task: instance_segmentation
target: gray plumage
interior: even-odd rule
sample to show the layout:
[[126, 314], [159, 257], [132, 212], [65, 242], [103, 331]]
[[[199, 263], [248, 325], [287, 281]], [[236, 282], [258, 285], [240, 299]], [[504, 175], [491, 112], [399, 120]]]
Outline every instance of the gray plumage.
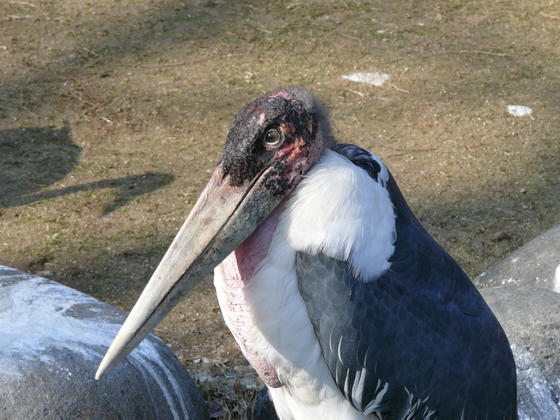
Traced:
[[[424, 229], [411, 212], [391, 175], [387, 186], [396, 212], [396, 241], [390, 269], [376, 279], [356, 279], [347, 261], [339, 261], [321, 254], [313, 255], [299, 252], [296, 259], [298, 284], [326, 362], [339, 389], [357, 410], [384, 419], [479, 419], [517, 419], [515, 364], [506, 336], [493, 314], [471, 282], [455, 262]], [[334, 148], [377, 180], [377, 164], [364, 149], [349, 145], [339, 145]]]

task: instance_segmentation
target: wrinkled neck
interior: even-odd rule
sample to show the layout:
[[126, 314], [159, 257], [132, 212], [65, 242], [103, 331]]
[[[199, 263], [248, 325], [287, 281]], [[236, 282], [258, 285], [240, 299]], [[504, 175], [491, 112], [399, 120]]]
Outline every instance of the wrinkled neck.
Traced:
[[237, 267], [242, 281], [246, 284], [254, 275], [267, 255], [275, 232], [279, 222], [279, 218], [283, 210], [282, 204], [277, 207], [259, 227], [240, 245], [234, 250], [235, 259], [237, 263]]

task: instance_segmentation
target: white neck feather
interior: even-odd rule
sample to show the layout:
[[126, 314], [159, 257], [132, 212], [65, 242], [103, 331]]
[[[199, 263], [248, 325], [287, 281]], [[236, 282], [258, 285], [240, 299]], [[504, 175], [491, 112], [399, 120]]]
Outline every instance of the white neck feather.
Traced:
[[339, 154], [329, 150], [320, 159], [295, 189], [282, 215], [278, 230], [283, 232], [290, 246], [297, 251], [303, 251], [314, 254], [321, 252], [332, 258], [349, 261], [356, 275], [364, 281], [370, 281], [386, 271], [390, 266], [388, 259], [393, 254], [395, 237], [395, 214], [388, 192], [384, 186], [388, 173], [383, 164], [377, 159], [381, 166], [380, 180], [382, 185], [371, 178], [366, 171], [355, 165]]

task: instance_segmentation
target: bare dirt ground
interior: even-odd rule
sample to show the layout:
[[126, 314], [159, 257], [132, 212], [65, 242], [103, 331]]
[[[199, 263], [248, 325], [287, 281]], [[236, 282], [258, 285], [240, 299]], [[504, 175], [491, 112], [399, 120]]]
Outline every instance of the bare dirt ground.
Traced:
[[[338, 140], [366, 146], [385, 159], [418, 217], [472, 277], [542, 231], [560, 223], [560, 4], [558, 0], [485, 1], [481, 0], [391, 1], [293, 1], [87, 0], [0, 1], [0, 263], [44, 275], [129, 311], [197, 196], [218, 159], [233, 114], [248, 101], [266, 91], [284, 85], [304, 85], [316, 92], [329, 107]], [[223, 324], [209, 278], [157, 330], [201, 383], [218, 418], [239, 418], [252, 395], [255, 379]], [[342, 75], [358, 71], [388, 73], [391, 80], [379, 88], [340, 79]], [[531, 106], [533, 115], [515, 118], [505, 111], [508, 104]]]

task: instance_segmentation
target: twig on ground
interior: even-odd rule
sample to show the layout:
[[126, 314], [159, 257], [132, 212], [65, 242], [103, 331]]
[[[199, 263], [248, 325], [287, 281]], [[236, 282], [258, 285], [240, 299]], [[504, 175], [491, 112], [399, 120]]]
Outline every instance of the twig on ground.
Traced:
[[132, 67], [151, 68], [168, 67], [185, 66], [189, 64], [189, 63], [184, 62], [181, 62], [177, 63], [167, 63], [151, 65], [150, 64], [142, 65], [143, 64], [137, 65], [127, 65], [123, 64], [122, 66], [127, 67]]
[[255, 29], [257, 29], [257, 30], [269, 35], [273, 33], [272, 31], [268, 30], [263, 28], [258, 25], [254, 25]]
[[82, 47], [83, 50], [97, 57], [99, 57], [99, 54], [92, 50], [85, 47]]
[[407, 90], [401, 88], [392, 83], [388, 83], [388, 85], [399, 91], [409, 94], [410, 92]]
[[385, 159], [405, 156], [413, 154], [436, 152], [440, 147], [420, 148], [409, 149], [403, 148], [396, 148], [385, 146], [388, 149], [397, 153], [389, 154], [384, 156]]
[[113, 98], [112, 98], [103, 103], [91, 106], [83, 111], [78, 118], [79, 119], [80, 119], [92, 111], [95, 111], [99, 109], [103, 108], [109, 104], [111, 101], [112, 103]]
[[85, 104], [90, 106], [94, 108], [94, 109], [98, 107], [98, 104], [93, 103], [85, 99], [80, 95], [72, 91], [69, 92], [70, 96], [71, 96], [77, 99]]
[[193, 63], [181, 62], [177, 62], [179, 63], [174, 63], [152, 64], [118, 64], [114, 65], [115, 68], [119, 67], [130, 68], [128, 67], [141, 68], [153, 68], [168, 67], [185, 66]]
[[558, 16], [547, 14], [541, 11], [540, 14], [545, 17], [547, 18], [560, 20], [560, 16]]
[[361, 92], [350, 89], [349, 90], [349, 91], [363, 98], [365, 95], [362, 93]]
[[29, 19], [33, 19], [34, 17], [35, 16], [27, 15], [9, 15], [5, 17], [7, 18], [3, 18], [2, 21], [17, 20]]
[[21, 105], [23, 109], [32, 115], [37, 118], [40, 118], [39, 115], [32, 111], [30, 109], [23, 105]]
[[361, 43], [362, 41], [362, 40], [354, 36], [338, 31], [339, 34], [350, 39], [356, 40], [357, 41]]
[[32, 3], [24, 1], [10, 1], [10, 4], [16, 4], [20, 5], [27, 6], [37, 9], [45, 18], [46, 20], [50, 20], [50, 19], [47, 13], [42, 9], [38, 6]]
[[458, 53], [463, 54], [478, 54], [496, 56], [500, 57], [504, 57], [509, 56], [509, 54], [503, 53], [496, 53], [488, 51], [478, 50], [459, 50]]

